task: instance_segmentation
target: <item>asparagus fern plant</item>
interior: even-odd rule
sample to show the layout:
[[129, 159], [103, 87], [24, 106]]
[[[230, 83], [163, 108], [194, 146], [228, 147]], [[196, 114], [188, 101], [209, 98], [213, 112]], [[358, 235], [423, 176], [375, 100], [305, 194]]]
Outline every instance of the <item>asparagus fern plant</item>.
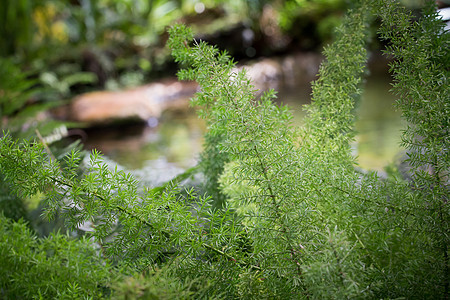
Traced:
[[[304, 128], [294, 128], [289, 107], [274, 105], [275, 91], [269, 91], [258, 98], [244, 71], [235, 74], [233, 61], [226, 53], [195, 39], [190, 29], [182, 25], [171, 27], [169, 43], [175, 59], [185, 67], [179, 72], [180, 79], [197, 81], [202, 88], [192, 103], [199, 108], [199, 115], [207, 120], [208, 128], [201, 166], [207, 182], [206, 194], [201, 196], [191, 191], [182, 194], [177, 184], [167, 184], [162, 187], [141, 189], [133, 176], [107, 166], [96, 151], [85, 165], [79, 153], [74, 150], [61, 160], [54, 160], [43, 143], [28, 141], [18, 143], [6, 134], [0, 141], [0, 164], [2, 173], [17, 194], [23, 196], [45, 192], [47, 208], [45, 215], [50, 218], [56, 213], [64, 215], [68, 229], [77, 232], [82, 224], [101, 257], [120, 270], [126, 270], [127, 279], [109, 279], [112, 284], [120, 282], [111, 296], [122, 297], [155, 296], [155, 287], [163, 286], [160, 295], [176, 295], [187, 298], [303, 299], [312, 298], [449, 298], [448, 226], [449, 217], [448, 196], [449, 143], [448, 134], [448, 35], [437, 18], [430, 0], [421, 19], [415, 19], [395, 1], [366, 0], [358, 2], [337, 31], [336, 42], [325, 50], [327, 61], [322, 64], [318, 79], [313, 85], [313, 102], [306, 108], [308, 115]], [[369, 26], [377, 15], [383, 21], [378, 35], [388, 43], [387, 52], [393, 55], [394, 91], [400, 96], [398, 104], [409, 124], [402, 141], [408, 150], [412, 181], [395, 176], [382, 179], [375, 173], [363, 174], [356, 169], [351, 147], [354, 135], [354, 108], [361, 93], [367, 55], [366, 46], [370, 36]], [[17, 290], [14, 282], [4, 282], [1, 291], [12, 297]]]

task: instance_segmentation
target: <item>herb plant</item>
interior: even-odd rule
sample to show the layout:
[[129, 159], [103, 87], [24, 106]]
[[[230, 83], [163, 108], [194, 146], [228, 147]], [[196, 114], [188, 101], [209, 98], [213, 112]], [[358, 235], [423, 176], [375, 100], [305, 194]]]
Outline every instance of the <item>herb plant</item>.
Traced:
[[[313, 95], [304, 128], [294, 128], [289, 107], [274, 105], [275, 91], [268, 91], [258, 98], [245, 72], [233, 72], [234, 62], [226, 53], [195, 39], [190, 29], [181, 24], [170, 28], [169, 45], [175, 58], [183, 66], [178, 75], [182, 80], [196, 80], [201, 88], [192, 103], [199, 108], [199, 115], [207, 120], [208, 130], [199, 170], [205, 175], [206, 193], [202, 196], [192, 190], [181, 192], [182, 187], [173, 182], [157, 188], [142, 188], [131, 175], [108, 167], [97, 152], [92, 153], [88, 161], [82, 161], [80, 152], [73, 151], [61, 160], [54, 160], [43, 143], [30, 141], [16, 142], [7, 134], [0, 141], [0, 165], [3, 175], [17, 195], [24, 197], [40, 192], [46, 195], [46, 217], [62, 214], [68, 229], [79, 234], [79, 227], [85, 228], [85, 235], [97, 248], [98, 255], [126, 278], [112, 279], [104, 274], [112, 297], [209, 298], [277, 299], [408, 298], [449, 298], [448, 224], [449, 218], [448, 195], [449, 146], [448, 129], [448, 35], [435, 13], [433, 1], [428, 1], [419, 20], [394, 1], [365, 0], [357, 2], [337, 30], [336, 41], [325, 50], [327, 61], [322, 64], [318, 79], [313, 85]], [[362, 91], [367, 58], [367, 42], [371, 38], [370, 27], [376, 16], [381, 20], [379, 35], [387, 44], [386, 53], [393, 55], [394, 92], [399, 95], [398, 105], [409, 124], [401, 141], [407, 149], [408, 176], [402, 176], [400, 171], [382, 179], [374, 172], [364, 173], [358, 170], [351, 150], [354, 134], [354, 110]], [[9, 293], [14, 287], [7, 278], [1, 289]], [[66, 293], [72, 286], [59, 288]]]

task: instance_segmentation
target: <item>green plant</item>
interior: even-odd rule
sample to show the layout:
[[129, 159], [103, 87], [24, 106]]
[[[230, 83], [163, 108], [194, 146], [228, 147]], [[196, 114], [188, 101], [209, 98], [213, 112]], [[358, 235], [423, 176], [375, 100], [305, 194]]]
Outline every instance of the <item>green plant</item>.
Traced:
[[[202, 91], [194, 103], [205, 107], [199, 113], [209, 121], [209, 135], [216, 139], [206, 139], [205, 152], [214, 151], [234, 162], [228, 165], [227, 178], [222, 177], [221, 182], [242, 183], [248, 187], [233, 199], [234, 208], [253, 207], [252, 211], [244, 216], [254, 248], [254, 257], [259, 265], [272, 267], [265, 276], [272, 276], [270, 282], [280, 275], [286, 281], [307, 293], [303, 283], [304, 277], [301, 265], [309, 263], [308, 242], [317, 243], [317, 231], [322, 231], [320, 223], [324, 221], [312, 210], [319, 205], [325, 206], [329, 200], [336, 204], [336, 192], [331, 189], [324, 191], [317, 190], [327, 173], [337, 181], [344, 180], [350, 185], [351, 180], [356, 181], [357, 177], [350, 175], [351, 160], [348, 159], [354, 118], [352, 114], [354, 95], [359, 94], [358, 85], [366, 58], [364, 44], [367, 23], [365, 9], [360, 9], [349, 17], [341, 30], [342, 36], [334, 46], [328, 49], [329, 62], [321, 70], [321, 79], [315, 86], [315, 100], [310, 110], [310, 125], [302, 135], [301, 147], [298, 147], [298, 135], [291, 125], [291, 115], [286, 107], [277, 107], [272, 101], [274, 93], [270, 92], [262, 96], [260, 100], [254, 99], [254, 90], [244, 73], [234, 74], [230, 72], [234, 64], [223, 54], [201, 42], [192, 48], [185, 42], [191, 40], [191, 33], [182, 28], [175, 28], [171, 35], [182, 38], [170, 40], [169, 45], [175, 48], [176, 60], [189, 63], [192, 67], [181, 71], [178, 75], [183, 79], [194, 79], [200, 84]], [[206, 162], [210, 166], [221, 162], [212, 154]], [[221, 177], [218, 173], [211, 178]], [[346, 70], [338, 74], [337, 70]], [[317, 203], [320, 197], [322, 204]]]
[[102, 249], [102, 254], [114, 262], [133, 267], [139, 270], [145, 270], [173, 260], [178, 257], [188, 269], [193, 268], [197, 270], [206, 267], [206, 257], [219, 259], [225, 266], [247, 264], [239, 261], [221, 248], [228, 241], [238, 235], [240, 231], [238, 221], [228, 212], [210, 211], [205, 199], [196, 197], [192, 191], [188, 191], [184, 199], [179, 197], [176, 186], [167, 185], [164, 189], [157, 188], [140, 191], [135, 180], [130, 175], [118, 170], [111, 170], [102, 161], [98, 153], [92, 154], [85, 174], [79, 177], [78, 172], [80, 161], [80, 153], [73, 151], [65, 157], [62, 163], [49, 157], [43, 144], [26, 142], [18, 144], [8, 134], [2, 138], [0, 163], [5, 177], [14, 186], [14, 191], [23, 197], [33, 195], [40, 191], [46, 194], [46, 209], [44, 213], [49, 219], [57, 212], [66, 217], [66, 227], [76, 231], [81, 224], [89, 228], [87, 234], [93, 238]]
[[21, 127], [25, 127], [27, 118], [31, 115], [32, 116], [37, 111], [26, 107], [27, 103], [31, 98], [37, 94], [38, 90], [35, 86], [37, 81], [29, 78], [27, 73], [20, 70], [11, 59], [0, 58], [0, 116], [2, 124], [2, 128], [7, 128], [12, 132], [17, 134], [21, 131]]
[[413, 16], [397, 3], [392, 2], [385, 5], [378, 3], [383, 22], [380, 32], [381, 37], [389, 42], [386, 52], [392, 55], [395, 59], [391, 66], [394, 78], [393, 92], [400, 97], [396, 106], [402, 110], [404, 118], [408, 121], [408, 125], [402, 136], [402, 145], [408, 149], [408, 157], [406, 161], [409, 165], [412, 176], [411, 191], [413, 197], [420, 199], [418, 204], [421, 209], [415, 211], [418, 224], [429, 236], [423, 240], [431, 255], [427, 259], [427, 267], [436, 270], [433, 275], [443, 297], [448, 297], [450, 290], [450, 263], [448, 246], [450, 242], [449, 235], [450, 213], [448, 197], [449, 193], [449, 182], [448, 178], [450, 166], [449, 151], [450, 141], [449, 137], [450, 111], [448, 76], [449, 72], [450, 54], [448, 50], [450, 42], [450, 32], [444, 30], [444, 24], [438, 17], [435, 5], [432, 1], [427, 1], [423, 11], [422, 21], [415, 21]]
[[87, 239], [76, 240], [60, 233], [56, 233], [44, 239], [37, 239], [36, 237], [23, 221], [15, 222], [0, 215], [0, 263], [2, 267], [0, 271], [1, 298], [12, 299], [24, 298], [33, 299], [51, 298], [56, 299], [74, 299], [99, 298], [108, 295], [109, 283], [115, 276], [109, 262], [101, 258]]
[[[199, 114], [207, 119], [209, 129], [201, 165], [209, 184], [206, 195], [200, 196], [190, 190], [182, 193], [177, 185], [169, 183], [157, 188], [142, 188], [129, 174], [108, 167], [97, 152], [92, 153], [88, 163], [83, 163], [78, 152], [73, 151], [60, 161], [52, 159], [44, 145], [32, 141], [16, 142], [8, 134], [0, 140], [0, 168], [15, 193], [24, 196], [42, 193], [47, 197], [45, 215], [50, 218], [56, 213], [63, 214], [69, 229], [77, 232], [81, 225], [99, 248], [101, 255], [112, 263], [136, 272], [116, 286], [115, 297], [152, 297], [159, 292], [162, 298], [177, 294], [185, 298], [302, 299], [355, 298], [360, 299], [400, 298], [447, 298], [449, 289], [448, 258], [448, 109], [448, 52], [448, 35], [437, 20], [430, 0], [421, 19], [414, 19], [395, 2], [366, 0], [355, 5], [337, 31], [336, 42], [324, 50], [327, 58], [313, 87], [313, 102], [307, 107], [308, 115], [304, 128], [294, 128], [291, 123], [292, 117], [288, 107], [273, 104], [274, 92], [270, 91], [257, 99], [245, 72], [233, 73], [234, 64], [228, 55], [201, 41], [193, 40], [193, 34], [186, 26], [178, 25], [171, 28], [169, 43], [175, 59], [185, 65], [178, 75], [183, 79], [195, 80], [202, 86], [193, 103], [199, 106]], [[354, 135], [354, 108], [360, 94], [367, 56], [365, 46], [370, 35], [368, 28], [374, 16], [379, 16], [384, 24], [379, 35], [390, 42], [388, 49], [398, 60], [394, 61], [395, 89], [401, 94], [399, 105], [410, 124], [404, 135], [404, 143], [409, 148], [412, 182], [397, 175], [382, 179], [375, 173], [364, 174], [356, 169], [350, 146]]]
[[[24, 72], [16, 65], [16, 60], [9, 58], [0, 58], [0, 120], [2, 129], [7, 131], [15, 137], [26, 138], [32, 137], [37, 135], [41, 137], [51, 135], [58, 136], [55, 132], [62, 127], [67, 132], [66, 124], [68, 127], [70, 123], [54, 120], [48, 117], [45, 111], [60, 104], [60, 98], [55, 101], [48, 96], [54, 92], [45, 89], [45, 88], [34, 75], [32, 71]], [[8, 184], [4, 179], [4, 175], [0, 173], [0, 209], [7, 216], [16, 219], [23, 218], [28, 219], [28, 211], [26, 203], [19, 197], [10, 193]], [[60, 83], [59, 87], [64, 86], [67, 90], [69, 85], [83, 80], [82, 74], [78, 73], [67, 77]], [[73, 143], [70, 147], [75, 148], [79, 146], [78, 143]], [[59, 135], [57, 140], [64, 138], [64, 135]], [[64, 146], [63, 148], [55, 151], [57, 153], [64, 150]], [[46, 99], [43, 100], [42, 94], [46, 94]], [[57, 92], [64, 93], [61, 90]]]
[[1, 2], [0, 7], [0, 56], [5, 56], [10, 55], [29, 42], [33, 34], [33, 28], [31, 18], [33, 7], [33, 3], [28, 0], [19, 0], [21, 1], [7, 2]]

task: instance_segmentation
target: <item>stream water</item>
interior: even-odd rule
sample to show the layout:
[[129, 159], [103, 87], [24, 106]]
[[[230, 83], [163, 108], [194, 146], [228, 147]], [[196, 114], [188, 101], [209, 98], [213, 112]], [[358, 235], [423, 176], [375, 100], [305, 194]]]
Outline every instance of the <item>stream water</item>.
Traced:
[[[153, 120], [147, 125], [143, 124], [103, 128], [89, 131], [89, 137], [85, 144], [88, 149], [96, 148], [124, 168], [133, 171], [140, 179], [144, 178], [151, 184], [156, 184], [168, 180], [185, 169], [196, 164], [198, 156], [202, 149], [203, 135], [205, 128], [204, 121], [197, 118], [195, 111], [193, 109], [183, 112], [165, 112], [160, 120]], [[390, 85], [389, 77], [383, 72], [372, 72], [366, 83], [362, 101], [357, 110], [358, 120], [356, 124], [357, 135], [354, 147], [359, 167], [380, 171], [387, 165], [398, 158], [402, 150], [399, 145], [401, 131], [404, 126], [400, 112], [396, 112], [393, 105], [395, 100], [393, 96], [389, 93]], [[281, 88], [278, 93], [279, 100], [293, 108], [294, 123], [301, 126], [304, 113], [301, 106], [310, 102], [310, 83], [298, 84], [293, 88]]]

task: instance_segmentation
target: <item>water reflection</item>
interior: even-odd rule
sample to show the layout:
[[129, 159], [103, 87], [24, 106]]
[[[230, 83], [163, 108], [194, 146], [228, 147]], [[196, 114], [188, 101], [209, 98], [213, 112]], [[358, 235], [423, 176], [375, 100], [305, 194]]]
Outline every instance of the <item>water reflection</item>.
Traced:
[[201, 151], [203, 142], [202, 137], [205, 130], [205, 126], [203, 121], [197, 118], [194, 111], [191, 110], [185, 113], [164, 113], [157, 126], [150, 126], [147, 124], [135, 124], [91, 129], [87, 132], [89, 137], [85, 143], [86, 149], [93, 149], [95, 148], [127, 169], [140, 169], [146, 166], [148, 162], [155, 161], [160, 165], [165, 161], [169, 164], [181, 168], [187, 168], [193, 166], [197, 163], [197, 156]]
[[391, 88], [389, 79], [385, 76], [381, 76], [376, 74], [368, 80], [362, 102], [358, 110], [358, 120], [356, 124], [356, 129], [358, 133], [356, 140], [358, 152], [358, 160], [361, 166], [366, 169], [371, 169], [380, 170], [387, 164], [392, 162], [403, 152], [400, 146], [401, 130], [405, 127], [405, 123], [401, 117], [401, 112], [396, 110], [394, 106], [395, 98], [388, 90]]

